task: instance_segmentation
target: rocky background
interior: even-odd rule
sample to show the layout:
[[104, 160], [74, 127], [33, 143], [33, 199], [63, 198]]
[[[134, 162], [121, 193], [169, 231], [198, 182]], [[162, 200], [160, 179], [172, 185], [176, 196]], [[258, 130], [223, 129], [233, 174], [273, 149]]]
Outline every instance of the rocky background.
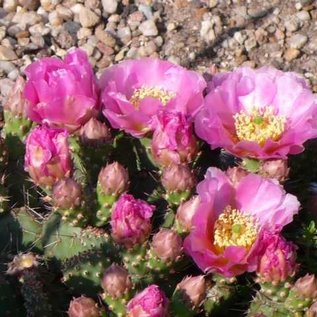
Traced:
[[317, 92], [317, 1], [299, 0], [164, 0], [159, 1], [151, 0], [78, 0], [0, 0], [0, 80], [1, 104], [11, 88], [18, 75], [23, 72], [24, 68], [34, 60], [42, 57], [55, 55], [63, 57], [68, 49], [74, 46], [82, 47], [87, 53], [98, 74], [112, 64], [125, 59], [131, 59], [149, 56], [162, 58], [202, 72], [209, 71], [214, 63], [220, 70], [230, 70], [240, 65], [248, 65], [252, 67], [271, 65], [281, 69], [299, 72], [307, 78], [314, 91]]

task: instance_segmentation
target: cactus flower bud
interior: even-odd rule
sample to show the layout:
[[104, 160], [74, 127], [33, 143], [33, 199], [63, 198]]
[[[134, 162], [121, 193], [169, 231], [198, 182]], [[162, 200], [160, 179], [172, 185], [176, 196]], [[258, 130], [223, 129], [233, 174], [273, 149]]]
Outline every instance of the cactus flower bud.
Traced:
[[153, 236], [152, 244], [152, 248], [153, 252], [157, 257], [166, 262], [170, 262], [177, 260], [180, 256], [182, 252], [182, 240], [180, 236], [174, 231], [170, 229], [165, 229], [163, 228], [157, 233]]
[[193, 133], [192, 125], [189, 123], [184, 115], [180, 113], [160, 111], [152, 123], [154, 130], [151, 146], [152, 153], [154, 161], [160, 165], [165, 167], [174, 164], [188, 163], [192, 161], [197, 152], [197, 141]]
[[92, 299], [88, 297], [82, 296], [81, 297], [75, 298], [71, 301], [69, 306], [68, 313], [69, 317], [100, 317], [101, 313], [97, 306], [96, 302]]
[[317, 298], [317, 280], [315, 276], [315, 275], [306, 274], [305, 276], [300, 278], [296, 281], [294, 286], [293, 289], [302, 297], [306, 298], [313, 299]]
[[262, 243], [263, 245], [264, 254], [260, 257], [257, 269], [257, 273], [262, 283], [263, 282], [269, 282], [278, 283], [283, 282], [289, 277], [293, 276], [297, 268], [296, 261], [296, 246], [292, 243], [287, 241], [281, 236], [277, 234], [273, 234], [268, 232], [264, 232]]
[[281, 182], [286, 180], [288, 176], [289, 172], [289, 170], [287, 160], [279, 159], [273, 159], [271, 160], [267, 160], [262, 163], [260, 167], [260, 171], [259, 171], [261, 175], [268, 178], [272, 178], [276, 179]]
[[23, 93], [24, 88], [25, 84], [25, 79], [24, 81], [23, 77], [19, 76], [17, 79], [12, 91], [10, 93], [7, 100], [3, 106], [4, 110], [10, 112], [12, 115], [22, 117], [27, 117], [27, 113], [28, 101], [24, 98]]
[[110, 130], [105, 124], [96, 119], [97, 118], [92, 117], [89, 121], [82, 126], [80, 130], [80, 137], [83, 143], [83, 144], [92, 145], [97, 145], [102, 144], [110, 140], [111, 139], [111, 135]]
[[164, 293], [159, 288], [157, 285], [151, 285], [146, 288], [132, 299], [131, 299], [127, 305], [127, 317], [168, 317], [169, 302]]
[[313, 303], [315, 304], [312, 304], [306, 313], [305, 317], [317, 317], [317, 302]]
[[123, 194], [116, 203], [113, 210], [111, 217], [112, 236], [117, 243], [122, 244], [127, 248], [132, 248], [134, 245], [143, 243], [149, 236], [152, 228], [151, 221], [150, 219], [152, 216], [155, 206], [149, 204], [139, 199], [135, 199], [132, 195], [127, 194]]
[[178, 207], [176, 215], [176, 219], [177, 225], [183, 233], [184, 232], [190, 232], [190, 231], [192, 227], [192, 219], [195, 213], [200, 202], [200, 199], [198, 195], [193, 197], [189, 200], [185, 202], [184, 202]]
[[68, 143], [68, 135], [67, 131], [58, 129], [53, 129], [43, 126], [38, 126], [31, 131], [26, 139], [25, 170], [28, 171], [31, 177], [36, 184], [41, 186], [50, 187], [59, 180], [71, 176], [72, 170], [72, 165], [70, 151]]
[[167, 192], [179, 192], [190, 191], [195, 185], [195, 180], [194, 176], [187, 165], [177, 165], [173, 164], [164, 169], [162, 174], [161, 181], [163, 186]]
[[101, 283], [102, 287], [107, 295], [109, 295], [113, 298], [118, 298], [122, 297], [125, 293], [131, 289], [132, 285], [131, 280], [129, 274], [126, 269], [118, 265], [114, 264], [112, 264], [104, 273], [103, 278]]
[[53, 191], [52, 195], [53, 201], [53, 205], [56, 207], [64, 209], [72, 209], [77, 207], [80, 206], [81, 202], [82, 194], [82, 190], [81, 185], [74, 180], [70, 178], [66, 178], [66, 179], [59, 180], [53, 187]]
[[235, 187], [239, 184], [240, 180], [249, 174], [246, 170], [238, 166], [239, 167], [234, 167], [228, 168], [228, 170], [226, 172], [227, 175], [230, 179], [234, 187], [235, 185]]
[[206, 289], [206, 283], [205, 279], [203, 275], [199, 275], [201, 276], [197, 276], [191, 277], [189, 276], [185, 278], [177, 285], [176, 289], [183, 293], [184, 297], [185, 300], [189, 300], [191, 304], [195, 307], [197, 307], [201, 304], [205, 297]]
[[117, 196], [128, 190], [129, 182], [129, 176], [127, 171], [122, 165], [117, 162], [109, 164], [101, 170], [98, 177], [98, 181], [100, 185], [103, 192], [104, 193], [109, 195], [113, 195]]

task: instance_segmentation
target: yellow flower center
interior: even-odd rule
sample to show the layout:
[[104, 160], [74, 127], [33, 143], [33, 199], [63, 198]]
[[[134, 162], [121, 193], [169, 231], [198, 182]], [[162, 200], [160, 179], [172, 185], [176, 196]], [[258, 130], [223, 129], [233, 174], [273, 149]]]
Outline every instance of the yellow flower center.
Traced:
[[131, 104], [137, 109], [139, 108], [140, 103], [144, 98], [149, 97], [157, 99], [165, 106], [170, 100], [176, 96], [176, 93], [172, 92], [156, 87], [149, 87], [143, 86], [140, 88], [136, 89], [130, 99]]
[[279, 140], [281, 136], [285, 129], [286, 118], [282, 116], [274, 115], [274, 109], [269, 106], [262, 109], [258, 109], [254, 108], [251, 113], [252, 114], [247, 114], [243, 111], [234, 115], [234, 121], [237, 138], [241, 141], [252, 141], [257, 143], [262, 146], [263, 146], [268, 139], [275, 141]]
[[214, 232], [214, 245], [221, 250], [229, 246], [238, 246], [248, 248], [252, 246], [258, 235], [258, 226], [253, 216], [243, 213], [239, 210], [230, 208], [232, 206], [227, 206], [223, 212], [219, 217], [215, 223]]

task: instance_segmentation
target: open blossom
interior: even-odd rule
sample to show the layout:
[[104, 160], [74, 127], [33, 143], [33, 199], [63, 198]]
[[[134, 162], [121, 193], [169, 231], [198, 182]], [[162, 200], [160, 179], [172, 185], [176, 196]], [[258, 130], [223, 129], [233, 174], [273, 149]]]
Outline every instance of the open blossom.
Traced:
[[168, 317], [168, 308], [169, 302], [164, 293], [159, 288], [157, 285], [151, 285], [138, 294], [132, 299], [131, 299], [127, 305], [127, 309], [128, 317]]
[[112, 236], [117, 243], [122, 244], [126, 247], [130, 248], [137, 244], [144, 242], [150, 234], [152, 228], [150, 219], [152, 216], [155, 207], [139, 199], [135, 199], [132, 195], [127, 194], [123, 194], [116, 203], [113, 210], [111, 217]]
[[153, 121], [152, 124], [154, 131], [151, 143], [152, 154], [155, 161], [162, 166], [168, 166], [173, 163], [174, 164], [187, 163], [191, 162], [197, 153], [197, 141], [193, 133], [192, 125], [182, 113], [161, 111]]
[[26, 149], [24, 167], [36, 184], [42, 186], [51, 186], [59, 180], [71, 176], [72, 170], [72, 164], [70, 151], [68, 141], [68, 133], [66, 130], [56, 129], [52, 129], [44, 126], [40, 126], [33, 129], [29, 134], [26, 140]]
[[245, 272], [256, 270], [259, 256], [262, 251], [261, 238], [264, 230], [277, 233], [287, 224], [291, 222], [294, 215], [299, 211], [299, 203], [296, 197], [290, 194], [286, 194], [283, 188], [275, 181], [263, 178], [254, 174], [250, 174], [241, 179], [239, 183], [234, 185], [224, 172], [216, 168], [209, 168], [203, 181], [198, 184], [197, 191], [200, 198], [200, 203], [193, 219], [193, 227], [191, 232], [185, 240], [184, 245], [185, 250], [203, 271], [219, 273], [227, 277], [235, 276]]
[[203, 104], [203, 97], [202, 93], [206, 85], [204, 79], [198, 74], [192, 71], [187, 70], [181, 66], [157, 59], [145, 58], [147, 59], [125, 61], [109, 68], [105, 71], [100, 80], [100, 85], [102, 90], [103, 112], [113, 128], [117, 128], [129, 133], [136, 137], [140, 137], [151, 130], [150, 123], [152, 118], [159, 110], [174, 111], [179, 112], [191, 118], [194, 116]]
[[259, 259], [259, 263], [257, 269], [257, 274], [262, 282], [273, 282], [277, 283], [284, 282], [288, 278], [294, 275], [297, 268], [296, 259], [296, 246], [292, 243], [285, 240], [281, 235], [277, 234], [273, 234], [269, 232], [264, 232], [261, 244], [264, 251], [263, 255], [261, 255]]
[[306, 140], [317, 137], [316, 120], [317, 100], [301, 77], [294, 73], [283, 72], [273, 68], [264, 67], [254, 70], [246, 67], [242, 67], [233, 72], [215, 75], [210, 85], [210, 91], [205, 99], [205, 105], [197, 116], [195, 124], [196, 133], [204, 140], [208, 142], [213, 148], [222, 147], [236, 156], [261, 159], [286, 158], [288, 154], [296, 154], [303, 151], [303, 144]]
[[98, 92], [96, 79], [86, 54], [81, 49], [76, 49], [70, 51], [65, 57], [63, 61], [55, 57], [45, 58], [33, 63], [26, 68], [27, 81], [25, 86], [24, 95], [29, 102], [28, 115], [30, 119], [36, 122], [48, 124], [51, 127], [56, 127], [65, 128], [72, 131], [79, 128], [98, 112]]

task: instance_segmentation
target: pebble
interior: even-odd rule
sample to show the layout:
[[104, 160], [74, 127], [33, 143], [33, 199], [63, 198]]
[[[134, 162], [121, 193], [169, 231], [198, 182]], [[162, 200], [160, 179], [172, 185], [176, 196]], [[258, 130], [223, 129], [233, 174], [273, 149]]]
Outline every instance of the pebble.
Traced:
[[298, 30], [300, 26], [298, 19], [294, 17], [291, 17], [285, 21], [284, 25], [287, 31], [290, 32], [294, 32]]
[[300, 54], [300, 50], [291, 47], [287, 49], [284, 54], [284, 58], [288, 61], [291, 61], [297, 58]]
[[99, 16], [89, 9], [82, 6], [79, 12], [79, 21], [82, 26], [85, 27], [89, 28], [94, 26], [99, 23], [100, 18]]
[[0, 60], [3, 61], [9, 61], [16, 60], [17, 58], [17, 56], [13, 49], [7, 47], [2, 45], [0, 45]]
[[206, 20], [201, 22], [200, 36], [208, 43], [209, 43], [215, 40], [216, 36], [214, 31], [213, 28], [213, 22], [208, 20]]
[[296, 15], [297, 18], [302, 21], [309, 21], [311, 17], [310, 16], [309, 12], [302, 10], [304, 11], [299, 11]]
[[16, 0], [3, 0], [3, 9], [7, 12], [14, 12], [16, 10], [18, 3], [18, 1]]
[[123, 44], [128, 44], [131, 40], [131, 31], [129, 27], [122, 27], [124, 28], [119, 28], [117, 32], [117, 35]]
[[158, 30], [154, 21], [152, 20], [146, 20], [140, 24], [139, 29], [145, 37], [146, 36], [154, 36], [158, 35]]
[[95, 35], [98, 40], [108, 46], [113, 47], [115, 46], [116, 42], [115, 38], [108, 32], [102, 28], [101, 27], [97, 27], [95, 30]]
[[288, 43], [291, 48], [300, 49], [305, 45], [308, 39], [309, 38], [305, 35], [301, 34], [294, 34], [289, 38]]
[[0, 41], [1, 41], [5, 38], [6, 32], [6, 27], [5, 26], [1, 26], [0, 29]]
[[104, 12], [109, 13], [107, 14], [112, 14], [116, 12], [118, 4], [118, 1], [116, 0], [102, 0], [102, 5]]
[[11, 71], [15, 69], [15, 67], [13, 63], [9, 61], [2, 61], [4, 60], [0, 61], [0, 69], [4, 71], [7, 74], [11, 72]]

